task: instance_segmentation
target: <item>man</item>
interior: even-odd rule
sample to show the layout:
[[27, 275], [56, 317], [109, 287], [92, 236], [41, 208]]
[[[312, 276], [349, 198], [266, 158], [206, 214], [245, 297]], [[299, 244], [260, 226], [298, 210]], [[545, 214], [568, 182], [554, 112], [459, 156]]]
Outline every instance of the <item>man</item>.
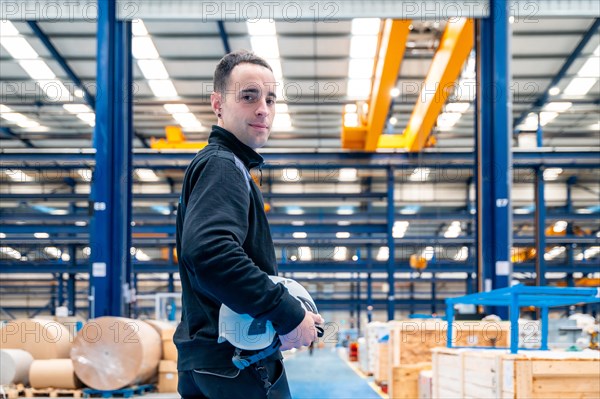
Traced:
[[274, 284], [268, 276], [277, 274], [276, 258], [261, 193], [249, 174], [250, 169], [263, 165], [263, 158], [255, 151], [267, 142], [275, 114], [276, 84], [271, 68], [266, 61], [245, 50], [227, 54], [217, 65], [214, 76], [214, 91], [211, 95], [211, 104], [218, 120], [209, 137], [209, 143], [191, 162], [185, 174], [177, 217], [177, 249], [183, 296], [182, 320], [173, 339], [178, 348], [179, 393], [185, 398], [291, 398], [280, 351], [248, 368], [239, 371], [232, 363], [235, 348], [229, 343], [217, 343], [219, 312], [222, 302], [236, 312], [271, 321], [282, 342], [281, 350], [306, 346], [316, 339], [315, 324], [324, 322], [320, 316], [307, 311], [279, 284]]

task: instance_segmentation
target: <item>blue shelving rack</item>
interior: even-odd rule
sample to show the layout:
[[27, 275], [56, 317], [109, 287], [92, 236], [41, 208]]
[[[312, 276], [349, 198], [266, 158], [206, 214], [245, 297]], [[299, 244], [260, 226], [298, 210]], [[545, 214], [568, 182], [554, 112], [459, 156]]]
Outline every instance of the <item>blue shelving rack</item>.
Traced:
[[531, 306], [541, 309], [541, 350], [548, 350], [548, 315], [550, 307], [566, 306], [585, 303], [600, 303], [600, 287], [594, 288], [572, 288], [537, 286], [527, 286], [520, 284], [511, 287], [446, 299], [446, 314], [448, 323], [447, 336], [447, 346], [451, 349], [453, 332], [452, 324], [454, 319], [454, 304], [466, 304], [508, 307], [511, 326], [511, 336], [510, 351], [513, 355], [518, 352], [518, 340], [519, 336], [518, 323], [520, 312], [520, 307]]

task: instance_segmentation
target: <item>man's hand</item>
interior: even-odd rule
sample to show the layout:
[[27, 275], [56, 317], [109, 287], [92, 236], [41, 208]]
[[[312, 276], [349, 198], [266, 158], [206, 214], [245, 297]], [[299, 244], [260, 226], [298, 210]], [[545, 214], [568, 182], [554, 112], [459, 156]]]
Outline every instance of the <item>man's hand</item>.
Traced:
[[301, 323], [293, 330], [289, 333], [280, 337], [282, 345], [280, 349], [283, 351], [304, 346], [308, 346], [317, 339], [317, 332], [315, 324], [323, 324], [324, 320], [320, 315], [307, 311], [306, 310], [305, 316]]

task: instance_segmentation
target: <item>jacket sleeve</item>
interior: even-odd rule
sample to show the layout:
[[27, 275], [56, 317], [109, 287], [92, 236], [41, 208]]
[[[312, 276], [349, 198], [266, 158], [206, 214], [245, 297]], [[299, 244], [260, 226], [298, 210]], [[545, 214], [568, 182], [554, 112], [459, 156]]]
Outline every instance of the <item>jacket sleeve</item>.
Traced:
[[265, 272], [259, 269], [247, 255], [242, 247], [248, 233], [248, 215], [250, 204], [250, 198], [245, 177], [232, 161], [218, 156], [213, 156], [207, 162], [195, 182], [187, 203], [181, 238], [181, 260], [190, 273], [195, 289], [208, 294], [228, 306], [236, 312], [270, 320], [278, 333], [283, 335], [288, 333], [298, 326], [306, 313], [297, 300], [290, 295], [282, 285], [273, 283]]

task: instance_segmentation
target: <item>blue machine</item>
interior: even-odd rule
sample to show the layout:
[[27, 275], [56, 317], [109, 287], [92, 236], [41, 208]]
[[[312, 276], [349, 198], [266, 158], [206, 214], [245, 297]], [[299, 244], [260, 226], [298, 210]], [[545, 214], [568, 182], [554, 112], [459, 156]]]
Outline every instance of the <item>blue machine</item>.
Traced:
[[516, 354], [518, 350], [519, 335], [518, 322], [521, 307], [528, 307], [533, 306], [541, 309], [541, 350], [548, 350], [548, 313], [550, 307], [566, 306], [583, 303], [600, 303], [600, 288], [574, 288], [525, 286], [521, 284], [511, 287], [446, 299], [446, 314], [448, 323], [447, 336], [447, 347], [452, 348], [452, 325], [454, 318], [454, 304], [467, 304], [508, 307], [511, 325], [511, 337], [510, 350], [512, 354]]

